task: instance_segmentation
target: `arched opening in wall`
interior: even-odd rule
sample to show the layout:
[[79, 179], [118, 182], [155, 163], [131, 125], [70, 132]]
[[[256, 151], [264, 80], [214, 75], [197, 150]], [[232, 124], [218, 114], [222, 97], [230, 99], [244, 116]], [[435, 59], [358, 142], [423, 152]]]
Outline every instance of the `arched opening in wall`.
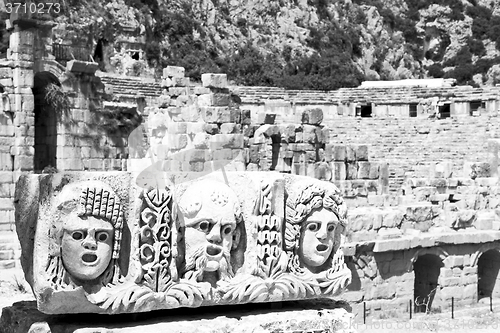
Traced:
[[140, 60], [140, 56], [139, 52], [134, 52], [131, 57], [132, 57], [132, 59], [136, 60]]
[[500, 265], [500, 254], [497, 250], [493, 249], [482, 254], [478, 261], [477, 267], [478, 269], [477, 273], [478, 279], [478, 301], [483, 298], [496, 297], [500, 297], [500, 279], [499, 275]]
[[451, 115], [450, 108], [450, 104], [446, 104], [439, 106], [439, 117], [440, 119], [449, 118]]
[[433, 254], [424, 254], [426, 255], [419, 256], [413, 265], [415, 277], [414, 284], [414, 292], [415, 312], [429, 312], [431, 309], [438, 285], [438, 281], [440, 270], [443, 265], [442, 260], [437, 256]]
[[41, 172], [44, 168], [49, 167], [57, 168], [57, 110], [54, 109], [54, 104], [50, 102], [50, 97], [53, 96], [52, 92], [61, 86], [59, 80], [52, 73], [46, 72], [38, 72], [34, 78], [34, 85], [32, 89], [35, 101], [34, 110], [35, 126], [34, 167], [34, 172]]

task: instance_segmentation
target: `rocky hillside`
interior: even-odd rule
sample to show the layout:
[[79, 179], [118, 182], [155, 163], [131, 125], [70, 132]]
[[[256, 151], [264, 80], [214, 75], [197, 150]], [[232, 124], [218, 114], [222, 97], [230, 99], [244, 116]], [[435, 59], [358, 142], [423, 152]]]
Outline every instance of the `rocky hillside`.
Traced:
[[[68, 0], [64, 14], [54, 18], [60, 31], [74, 31], [81, 37], [83, 31], [89, 33], [89, 43], [95, 46], [99, 41], [116, 46], [120, 32], [126, 26], [146, 39], [145, 71], [159, 69], [169, 64], [185, 66], [189, 77], [198, 78], [204, 71], [225, 72], [238, 84], [283, 86], [289, 88], [335, 89], [344, 86], [357, 86], [361, 80], [385, 80], [411, 78], [444, 77], [456, 78], [459, 84], [483, 85], [500, 83], [500, 1], [492, 0], [116, 0], [109, 1], [88, 0]], [[107, 71], [113, 71], [113, 47], [104, 60]]]

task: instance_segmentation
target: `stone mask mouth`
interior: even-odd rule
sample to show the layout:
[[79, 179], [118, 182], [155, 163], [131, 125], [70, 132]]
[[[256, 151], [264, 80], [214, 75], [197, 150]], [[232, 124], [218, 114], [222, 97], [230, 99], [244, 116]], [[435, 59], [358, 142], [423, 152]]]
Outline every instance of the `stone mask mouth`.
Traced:
[[206, 248], [206, 252], [209, 257], [216, 257], [221, 256], [222, 252], [222, 248], [220, 246], [209, 244]]
[[97, 255], [91, 253], [87, 253], [83, 255], [82, 258], [83, 261], [88, 264], [91, 264], [96, 262], [98, 258]]
[[316, 250], [319, 252], [323, 252], [327, 251], [329, 247], [328, 246], [323, 244], [320, 244], [316, 246]]

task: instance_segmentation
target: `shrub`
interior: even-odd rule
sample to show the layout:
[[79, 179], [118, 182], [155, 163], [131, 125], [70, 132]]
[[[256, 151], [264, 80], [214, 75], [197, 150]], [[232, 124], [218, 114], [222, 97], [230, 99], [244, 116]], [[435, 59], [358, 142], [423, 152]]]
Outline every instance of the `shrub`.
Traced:
[[428, 75], [429, 75], [435, 78], [442, 78], [444, 75], [443, 67], [440, 64], [436, 63], [428, 67]]

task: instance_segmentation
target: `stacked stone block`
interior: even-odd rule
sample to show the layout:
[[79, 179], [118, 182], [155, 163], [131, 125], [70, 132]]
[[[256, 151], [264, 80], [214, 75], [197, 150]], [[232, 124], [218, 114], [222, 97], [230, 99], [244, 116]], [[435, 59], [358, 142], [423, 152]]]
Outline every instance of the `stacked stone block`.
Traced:
[[2, 88], [0, 95], [1, 100], [0, 111], [0, 220], [0, 231], [14, 230], [14, 215], [13, 198], [15, 183], [21, 171], [33, 171], [34, 139], [34, 97], [32, 91], [34, 78], [33, 71], [33, 56], [34, 30], [21, 28], [22, 20], [19, 16], [17, 23], [11, 27], [9, 48], [7, 52], [7, 59], [0, 60], [0, 84]]
[[[353, 275], [353, 283], [348, 287], [348, 291], [341, 296], [352, 304], [355, 312], [362, 309], [361, 302], [365, 302], [368, 316], [375, 316], [379, 313], [391, 311], [406, 312], [409, 317], [409, 303], [414, 301], [415, 274], [412, 270], [414, 262], [421, 256], [426, 254], [435, 256], [442, 264], [437, 281], [438, 285], [431, 308], [443, 310], [451, 308], [451, 300], [453, 296], [456, 307], [477, 303], [478, 279], [478, 259], [492, 243], [486, 244], [465, 244], [460, 246], [451, 244], [443, 244], [438, 248], [427, 249], [417, 248], [399, 250], [395, 248], [382, 252], [377, 252], [365, 244], [366, 250], [353, 256], [348, 263]], [[448, 253], [445, 258], [442, 253]]]
[[68, 70], [79, 79], [69, 82], [62, 81], [63, 88], [72, 92], [69, 96], [71, 112], [63, 115], [60, 124], [58, 121], [57, 134], [57, 170], [76, 171], [82, 170], [91, 171], [111, 171], [126, 170], [126, 160], [127, 156], [126, 145], [126, 137], [129, 133], [121, 133], [121, 129], [112, 124], [107, 124], [104, 120], [105, 113], [111, 118], [120, 113], [134, 113], [138, 111], [137, 103], [132, 104], [109, 101], [103, 101], [104, 91], [102, 84], [99, 78], [88, 72], [90, 66], [71, 66], [68, 62]]
[[162, 167], [164, 171], [183, 172], [209, 172], [224, 167], [228, 170], [245, 170], [243, 151], [244, 141], [241, 112], [238, 105], [234, 103], [227, 87], [227, 78], [225, 74], [202, 74], [202, 86], [193, 87], [186, 75], [183, 67], [169, 66], [164, 69], [162, 82], [163, 92], [159, 99], [159, 107], [153, 110], [148, 119], [148, 131], [153, 143], [153, 153], [159, 160], [164, 161]]
[[323, 114], [321, 109], [311, 109], [304, 112], [302, 118], [302, 124], [283, 124], [275, 125], [273, 120], [268, 119], [269, 117], [259, 117], [258, 124], [254, 126], [254, 130], [246, 132], [249, 138], [246, 153], [249, 157], [248, 159], [247, 170], [261, 170], [263, 171], [274, 170], [281, 172], [310, 176], [329, 181], [331, 180], [331, 171], [324, 158], [325, 155], [324, 150], [325, 144], [328, 137], [328, 129], [321, 125]]

